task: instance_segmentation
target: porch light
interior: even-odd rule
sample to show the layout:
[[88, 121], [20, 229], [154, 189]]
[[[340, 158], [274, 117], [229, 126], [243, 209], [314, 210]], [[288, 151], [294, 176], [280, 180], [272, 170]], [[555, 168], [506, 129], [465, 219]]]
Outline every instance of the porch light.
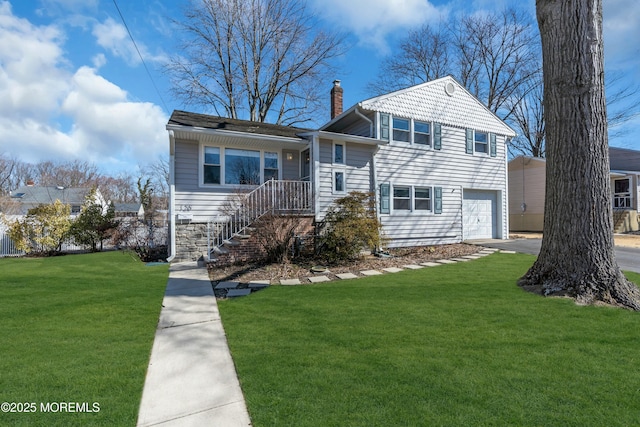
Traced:
[[286, 155], [286, 159], [289, 161], [293, 160], [293, 154], [291, 153], [287, 153]]

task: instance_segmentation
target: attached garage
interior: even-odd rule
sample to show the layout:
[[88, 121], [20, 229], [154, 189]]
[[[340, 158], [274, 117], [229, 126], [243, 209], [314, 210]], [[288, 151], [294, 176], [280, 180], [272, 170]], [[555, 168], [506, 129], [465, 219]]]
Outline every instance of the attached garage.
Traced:
[[463, 193], [463, 208], [462, 212], [463, 220], [463, 240], [478, 239], [484, 239], [499, 238], [498, 225], [498, 192], [494, 191], [474, 190], [469, 190], [465, 189]]

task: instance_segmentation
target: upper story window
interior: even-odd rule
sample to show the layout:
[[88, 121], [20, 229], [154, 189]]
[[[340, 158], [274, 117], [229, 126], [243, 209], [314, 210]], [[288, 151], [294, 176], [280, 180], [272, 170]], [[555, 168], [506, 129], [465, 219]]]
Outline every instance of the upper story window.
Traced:
[[204, 157], [203, 180], [204, 184], [221, 184], [220, 153], [220, 148], [216, 147], [204, 147]]
[[345, 153], [344, 144], [334, 143], [333, 162], [335, 164], [345, 164]]
[[410, 121], [407, 119], [393, 118], [393, 140], [395, 141], [410, 142]]
[[416, 121], [414, 123], [414, 143], [424, 145], [431, 145], [431, 127], [429, 123]]
[[488, 152], [488, 134], [484, 132], [480, 132], [476, 131], [474, 134], [474, 151], [478, 153], [482, 153], [487, 154]]

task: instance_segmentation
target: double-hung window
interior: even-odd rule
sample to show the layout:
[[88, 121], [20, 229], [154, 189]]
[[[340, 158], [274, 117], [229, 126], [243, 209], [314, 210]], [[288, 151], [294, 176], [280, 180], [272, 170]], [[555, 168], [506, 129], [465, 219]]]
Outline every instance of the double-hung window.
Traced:
[[429, 123], [414, 121], [414, 143], [422, 145], [431, 145], [431, 127]]
[[410, 142], [410, 120], [406, 119], [397, 118], [393, 118], [393, 140], [396, 141], [406, 142]]
[[403, 210], [411, 211], [411, 194], [409, 186], [393, 186], [393, 207], [394, 211]]
[[474, 131], [474, 148], [475, 152], [480, 153], [488, 154], [488, 134], [484, 132]]
[[414, 187], [414, 210], [419, 211], [432, 211], [432, 205], [431, 188], [427, 187]]

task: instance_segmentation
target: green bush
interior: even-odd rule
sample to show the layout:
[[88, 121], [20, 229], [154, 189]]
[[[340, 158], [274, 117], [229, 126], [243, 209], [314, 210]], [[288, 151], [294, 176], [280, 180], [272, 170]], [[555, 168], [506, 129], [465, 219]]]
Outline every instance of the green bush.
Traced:
[[14, 242], [17, 249], [30, 253], [52, 255], [60, 251], [62, 244], [68, 236], [71, 227], [70, 212], [70, 206], [62, 203], [58, 199], [53, 203], [36, 207], [28, 210], [27, 215], [21, 220], [19, 219], [9, 223], [9, 236]]
[[373, 193], [351, 192], [346, 196], [335, 200], [325, 218], [326, 228], [320, 238], [320, 254], [330, 262], [341, 260], [348, 260], [357, 258], [364, 249], [374, 250], [380, 248], [383, 243], [381, 224], [376, 215], [375, 204], [375, 197]]

